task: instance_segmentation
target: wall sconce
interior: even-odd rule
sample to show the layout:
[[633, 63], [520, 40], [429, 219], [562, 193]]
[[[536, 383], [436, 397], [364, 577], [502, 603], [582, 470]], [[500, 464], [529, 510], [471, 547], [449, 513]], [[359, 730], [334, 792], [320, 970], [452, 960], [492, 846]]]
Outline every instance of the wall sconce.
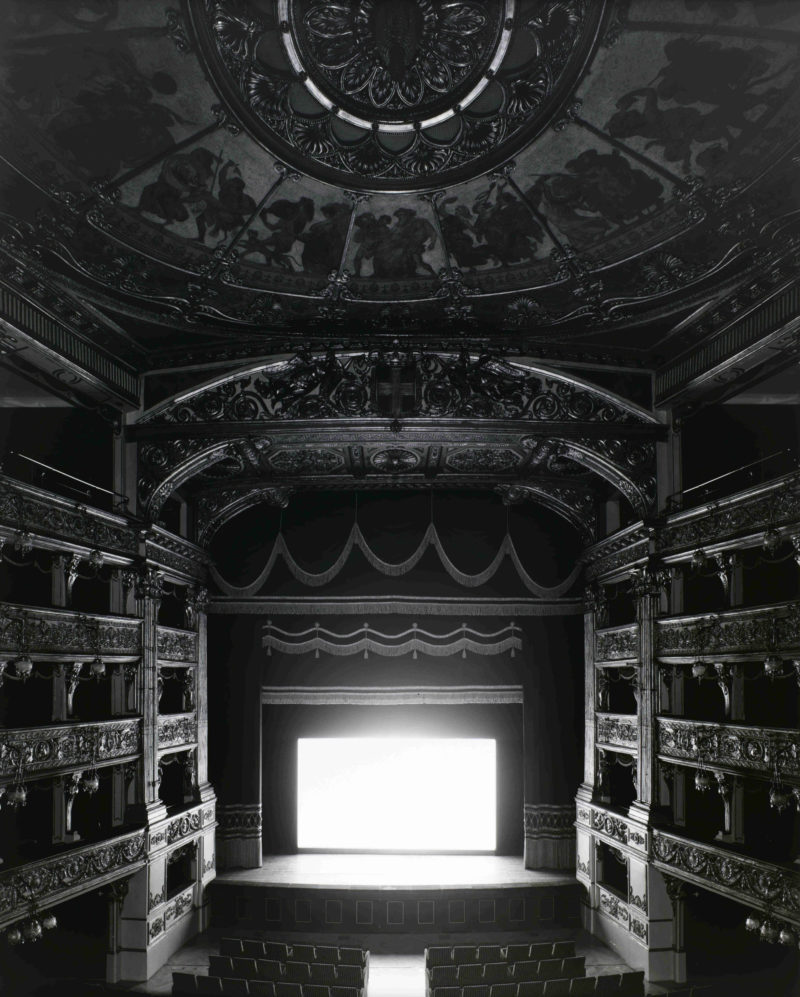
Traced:
[[95, 681], [99, 681], [106, 676], [106, 667], [101, 658], [97, 656], [90, 662], [89, 669], [92, 677]]
[[57, 925], [57, 918], [50, 912], [40, 918], [37, 913], [32, 913], [30, 917], [7, 930], [6, 938], [10, 945], [19, 945], [27, 942], [31, 943], [40, 940], [44, 931], [53, 930]]
[[763, 665], [764, 671], [764, 675], [769, 679], [773, 680], [779, 676], [783, 667], [783, 659], [778, 655], [774, 653], [770, 653], [765, 657]]
[[765, 531], [762, 542], [762, 547], [765, 552], [770, 555], [774, 555], [780, 546], [782, 541], [780, 533], [776, 528], [771, 526]]
[[701, 571], [705, 566], [707, 559], [707, 555], [703, 549], [699, 549], [692, 552], [690, 563], [692, 569], [696, 571]]

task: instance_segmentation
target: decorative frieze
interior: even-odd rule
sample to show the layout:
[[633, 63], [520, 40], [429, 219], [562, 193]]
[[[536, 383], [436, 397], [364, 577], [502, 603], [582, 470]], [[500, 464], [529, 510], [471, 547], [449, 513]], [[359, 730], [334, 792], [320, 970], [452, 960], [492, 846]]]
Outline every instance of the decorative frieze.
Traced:
[[19, 729], [7, 729], [0, 732], [0, 778], [16, 775], [21, 765], [26, 776], [82, 765], [107, 763], [116, 760], [128, 759], [140, 755], [142, 748], [142, 722], [139, 718], [103, 722]]
[[645, 561], [649, 552], [650, 531], [641, 523], [637, 523], [606, 538], [588, 548], [582, 555], [582, 559], [586, 566], [585, 576], [588, 581], [615, 576]]
[[639, 732], [639, 722], [637, 716], [621, 714], [596, 714], [596, 736], [597, 744], [624, 750], [635, 750], [638, 744]]
[[800, 521], [800, 472], [794, 472], [776, 481], [756, 486], [692, 510], [671, 515], [656, 536], [656, 549], [662, 554], [713, 546], [743, 535], [752, 534]]
[[662, 659], [694, 660], [698, 658], [717, 658], [721, 656], [762, 657], [768, 649], [776, 651], [795, 651], [800, 649], [800, 603], [792, 602], [766, 608], [732, 610], [721, 614], [664, 618], [656, 620], [656, 654]]
[[149, 831], [149, 850], [153, 850], [174, 844], [185, 838], [189, 838], [204, 829], [215, 825], [215, 805], [212, 803], [199, 805], [186, 810], [178, 815], [158, 825]]
[[647, 836], [645, 831], [634, 824], [605, 809], [594, 806], [578, 805], [578, 821], [589, 826], [594, 833], [612, 843], [621, 843], [639, 851], [645, 850], [647, 845]]
[[62, 657], [131, 657], [141, 655], [141, 621], [125, 617], [113, 617], [102, 615], [86, 615], [68, 611], [28, 608], [10, 604], [0, 604], [0, 652], [19, 652], [22, 642], [30, 655], [58, 655]]
[[800, 730], [714, 724], [707, 722], [659, 717], [656, 721], [656, 750], [661, 758], [696, 764], [701, 760], [704, 765], [725, 767], [771, 777], [776, 763], [782, 776], [800, 779]]
[[202, 582], [205, 577], [210, 559], [206, 551], [187, 540], [156, 526], [151, 526], [145, 536], [145, 552], [147, 560], [171, 575]]
[[628, 661], [639, 660], [639, 629], [637, 623], [618, 627], [597, 630], [595, 638], [595, 662]]
[[197, 634], [193, 632], [174, 628], [159, 626], [157, 630], [157, 647], [159, 660], [178, 662], [193, 663], [197, 662]]
[[543, 838], [575, 838], [575, 811], [574, 804], [555, 805], [551, 804], [524, 804], [524, 830], [525, 838], [529, 840]]
[[195, 713], [163, 716], [158, 719], [158, 750], [172, 747], [197, 743], [197, 721]]
[[657, 867], [672, 874], [733, 898], [744, 904], [770, 910], [776, 916], [786, 918], [800, 926], [800, 871], [728, 851], [720, 847], [695, 841], [662, 831], [652, 830], [652, 856]]
[[628, 928], [630, 921], [630, 915], [627, 905], [619, 898], [614, 894], [600, 888], [599, 896], [600, 908], [603, 912], [617, 921]]
[[34, 546], [53, 548], [58, 546], [47, 540], [59, 539], [66, 542], [70, 549], [81, 547], [89, 551], [98, 549], [105, 552], [112, 552], [127, 558], [135, 557], [138, 547], [137, 532], [121, 517], [82, 505], [40, 488], [17, 481], [0, 473], [0, 536], [12, 536], [19, 530], [30, 531]]
[[217, 810], [218, 822], [217, 835], [218, 839], [243, 838], [261, 838], [262, 830], [262, 808], [260, 804], [240, 804], [218, 805]]
[[54, 857], [38, 861], [0, 873], [0, 927], [12, 922], [30, 911], [31, 905], [50, 905], [99, 886], [121, 875], [131, 873], [144, 864], [146, 857], [146, 838], [144, 830], [138, 830], [116, 838], [71, 850]]

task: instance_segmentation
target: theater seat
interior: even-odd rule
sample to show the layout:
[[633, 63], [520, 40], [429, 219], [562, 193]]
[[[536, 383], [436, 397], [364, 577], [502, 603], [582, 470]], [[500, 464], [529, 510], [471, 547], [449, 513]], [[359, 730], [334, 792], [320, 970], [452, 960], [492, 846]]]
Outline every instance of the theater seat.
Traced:
[[297, 983], [277, 982], [275, 986], [276, 997], [303, 997], [303, 988], [301, 984]]
[[570, 979], [576, 977], [581, 977], [585, 976], [585, 957], [581, 956], [574, 956], [563, 959], [562, 977]]
[[514, 980], [519, 983], [538, 980], [540, 976], [539, 970], [540, 962], [530, 960], [525, 962], [520, 962], [514, 963], [511, 969], [510, 977]]
[[621, 984], [621, 978], [619, 974], [612, 974], [598, 976], [595, 993], [598, 995], [604, 995], [618, 997]]
[[209, 954], [209, 975], [221, 977], [231, 977], [235, 975], [233, 969], [233, 958], [229, 956], [215, 955]]
[[307, 984], [303, 986], [303, 997], [330, 997], [330, 992], [327, 986], [315, 984]]
[[509, 966], [504, 962], [495, 962], [486, 964], [483, 968], [483, 981], [489, 985], [508, 982], [509, 978]]
[[314, 984], [321, 985], [328, 987], [336, 985], [338, 981], [337, 971], [335, 966], [329, 963], [323, 963], [319, 962], [310, 965], [311, 980]]
[[462, 990], [462, 997], [490, 997], [490, 990], [488, 986], [481, 984], [477, 985], [466, 986]]
[[249, 990], [251, 997], [275, 997], [275, 986], [272, 981], [255, 979], [248, 981], [249, 986]]
[[344, 987], [337, 987], [339, 986], [330, 988], [331, 997], [364, 997], [363, 991], [358, 988]]
[[173, 988], [172, 993], [175, 995], [187, 995], [187, 997], [197, 994], [196, 980], [194, 974], [179, 972], [172, 972]]
[[222, 994], [222, 980], [217, 977], [196, 976], [197, 994]]
[[569, 997], [570, 989], [570, 979], [554, 979], [545, 981], [544, 992], [544, 997]]
[[291, 961], [310, 964], [316, 960], [316, 953], [314, 945], [304, 944], [292, 944], [288, 956]]
[[220, 954], [228, 956], [239, 956], [243, 954], [242, 940], [237, 938], [224, 937], [220, 939]]
[[490, 988], [490, 997], [517, 997], [517, 984], [509, 982], [503, 983], [495, 983]]
[[235, 978], [221, 978], [222, 990], [224, 997], [248, 997], [249, 991], [247, 979]]
[[432, 967], [429, 973], [429, 980], [431, 988], [454, 987], [458, 987], [458, 971], [459, 967], [454, 965]]
[[596, 981], [596, 977], [583, 977], [573, 978], [570, 983], [570, 993], [571, 997], [584, 997], [595, 994]]
[[247, 957], [254, 958], [259, 958], [264, 957], [265, 954], [263, 941], [259, 940], [243, 939], [242, 942], [242, 954]]
[[524, 943], [516, 943], [505, 946], [504, 953], [504, 960], [508, 963], [521, 962], [530, 960], [530, 955], [531, 945]]
[[459, 964], [457, 968], [457, 982], [459, 986], [463, 987], [471, 985], [475, 985], [483, 983], [484, 979], [482, 966], [478, 964]]
[[453, 947], [453, 962], [458, 966], [471, 964], [475, 964], [479, 962], [478, 950], [476, 946], [461, 945]]
[[570, 940], [571, 941], [562, 941], [553, 943], [552, 950], [552, 954], [553, 958], [560, 958], [573, 957], [575, 954], [575, 942]]
[[315, 945], [315, 962], [320, 963], [334, 965], [340, 961], [339, 946]]
[[455, 986], [457, 987], [438, 987], [434, 990], [431, 991], [432, 997], [462, 997], [463, 993], [462, 988]]
[[352, 965], [340, 965], [335, 969], [337, 985], [360, 988], [365, 986], [364, 971], [360, 966]]
[[544, 982], [538, 981], [525, 981], [518, 984], [517, 997], [543, 997], [544, 991]]
[[285, 943], [270, 941], [263, 942], [263, 957], [269, 960], [284, 962], [289, 958], [288, 947]]
[[275, 960], [260, 959], [256, 961], [256, 967], [257, 977], [261, 979], [277, 981], [281, 981], [284, 976], [284, 968], [283, 964]]
[[[242, 979], [249, 979], [258, 977], [257, 962], [255, 958], [240, 957], [234, 957], [231, 959], [232, 965], [232, 972], [226, 975]], [[224, 974], [215, 974], [219, 976]]]
[[285, 970], [284, 981], [290, 983], [299, 983], [304, 984], [312, 982], [311, 969], [310, 965], [306, 962], [288, 961], [285, 964]]
[[552, 958], [553, 952], [553, 943], [547, 942], [540, 943], [533, 943], [530, 947], [530, 960], [540, 960]]
[[620, 993], [621, 997], [643, 997], [644, 993], [644, 971], [629, 971], [621, 974], [621, 980]]
[[539, 963], [539, 978], [543, 980], [559, 979], [563, 977], [562, 966], [563, 968], [563, 959], [554, 959], [544, 960]]
[[484, 964], [498, 963], [506, 961], [503, 947], [498, 945], [487, 945], [478, 945], [477, 953], [478, 961]]
[[444, 966], [453, 964], [453, 955], [451, 947], [435, 946], [425, 948], [425, 960], [426, 968], [431, 968], [435, 966]]
[[368, 954], [364, 950], [356, 948], [339, 947], [340, 961], [343, 964], [349, 965], [366, 966]]

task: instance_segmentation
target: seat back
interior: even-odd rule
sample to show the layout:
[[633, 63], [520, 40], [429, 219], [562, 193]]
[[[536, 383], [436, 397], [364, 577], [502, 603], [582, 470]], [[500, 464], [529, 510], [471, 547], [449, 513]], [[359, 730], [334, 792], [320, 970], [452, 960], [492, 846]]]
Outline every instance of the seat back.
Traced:
[[250, 994], [254, 997], [275, 997], [275, 986], [273, 982], [266, 980], [255, 979], [248, 981]]
[[304, 944], [292, 944], [287, 954], [289, 960], [296, 962], [305, 963], [309, 964], [316, 961], [316, 954], [314, 945]]
[[462, 988], [462, 993], [463, 997], [490, 997], [490, 987], [484, 984], [477, 984]]
[[545, 981], [544, 993], [545, 997], [569, 997], [570, 983], [570, 979], [557, 979]]
[[[458, 986], [458, 967], [454, 965], [432, 967], [429, 973], [429, 979], [431, 988], [449, 987], [454, 987]], [[338, 967], [340, 972], [345, 967]]]
[[246, 939], [242, 939], [242, 955], [252, 958], [260, 958], [265, 956], [264, 942], [260, 940]]
[[538, 961], [528, 960], [529, 961], [518, 962], [513, 964], [510, 975], [516, 982], [520, 983], [530, 981], [534, 981], [539, 979], [539, 968], [540, 964]]
[[258, 975], [256, 959], [242, 956], [232, 958], [232, 971], [229, 976], [244, 979], [256, 978]]
[[319, 945], [315, 945], [315, 950], [316, 962], [326, 964], [335, 965], [340, 961], [339, 946]]
[[340, 963], [348, 965], [365, 966], [367, 961], [367, 954], [364, 950], [356, 948], [339, 946], [339, 959]]
[[364, 987], [364, 971], [361, 966], [340, 964], [335, 969], [337, 984], [341, 986], [349, 986], [359, 988]]
[[173, 988], [172, 993], [175, 995], [186, 995], [188, 996], [197, 994], [196, 980], [194, 974], [179, 972], [172, 972]]
[[303, 989], [302, 985], [298, 983], [278, 982], [275, 986], [276, 997], [303, 997]]
[[305, 962], [287, 961], [285, 964], [285, 974], [284, 978], [286, 982], [306, 984], [312, 982], [311, 969], [310, 965]]
[[501, 962], [494, 962], [486, 964], [483, 968], [483, 982], [489, 985], [508, 982], [509, 978], [509, 965], [502, 960]]
[[457, 984], [462, 987], [479, 984], [483, 982], [483, 967], [478, 964], [462, 964], [457, 967]]
[[504, 952], [504, 960], [509, 963], [529, 961], [530, 957], [530, 952], [531, 946], [527, 943], [514, 943], [505, 947]]
[[312, 984], [307, 984], [303, 986], [303, 997], [330, 997], [330, 992], [328, 987], [324, 985]]
[[197, 994], [222, 994], [222, 982], [220, 978], [208, 976], [196, 976]]
[[591, 976], [589, 977], [581, 977], [573, 978], [570, 983], [570, 997], [587, 997], [595, 994], [596, 981], [596, 977]]
[[621, 974], [621, 980], [620, 993], [621, 997], [643, 997], [644, 993], [644, 971], [629, 971]]
[[425, 949], [425, 963], [427, 969], [435, 966], [449, 965], [453, 964], [453, 953], [451, 947], [437, 946], [431, 946]]
[[235, 978], [222, 978], [222, 992], [225, 997], [248, 997], [249, 991], [247, 979]]
[[289, 956], [288, 951], [288, 947], [285, 943], [272, 941], [266, 941], [262, 943], [263, 947], [263, 958], [270, 960], [281, 962], [286, 962]]
[[543, 997], [544, 989], [544, 982], [540, 981], [525, 981], [518, 984], [517, 997]]
[[546, 959], [552, 958], [553, 950], [553, 943], [549, 942], [541, 942], [537, 943], [532, 943], [530, 947], [530, 959], [540, 961]]
[[281, 981], [284, 976], [284, 965], [275, 960], [259, 959], [256, 962], [257, 976], [261, 979], [276, 981]]
[[600, 995], [607, 995], [607, 997], [618, 997], [621, 984], [621, 979], [620, 974], [600, 975], [597, 979], [595, 994]]
[[209, 954], [209, 975], [220, 977], [231, 977], [235, 975], [233, 969], [233, 957], [227, 956]]
[[581, 956], [573, 956], [564, 958], [562, 972], [563, 978], [583, 977], [585, 974], [585, 957]]
[[539, 964], [539, 978], [543, 980], [557, 979], [562, 978], [563, 959], [550, 959], [548, 960], [542, 960]]
[[562, 958], [573, 957], [575, 954], [575, 944], [573, 940], [565, 940], [553, 943], [552, 950], [552, 956], [555, 958]]
[[431, 997], [462, 997], [464, 991], [459, 987], [439, 987], [431, 992]]
[[220, 954], [230, 956], [238, 956], [242, 955], [243, 949], [242, 944], [242, 940], [237, 938], [224, 937], [220, 939]]
[[345, 987], [340, 987], [331, 987], [330, 990], [331, 997], [363, 997], [363, 991], [357, 988]]
[[517, 997], [517, 984], [510, 982], [492, 984], [490, 988], [490, 997]]
[[501, 962], [505, 961], [505, 956], [503, 947], [499, 945], [489, 944], [478, 946], [477, 953], [478, 961], [485, 964]]
[[453, 962], [457, 965], [462, 965], [475, 964], [479, 962], [478, 951], [476, 946], [464, 945], [453, 946]]
[[336, 985], [338, 981], [336, 969], [333, 964], [317, 962], [311, 965], [310, 968], [311, 979], [313, 983], [320, 985], [329, 986]]

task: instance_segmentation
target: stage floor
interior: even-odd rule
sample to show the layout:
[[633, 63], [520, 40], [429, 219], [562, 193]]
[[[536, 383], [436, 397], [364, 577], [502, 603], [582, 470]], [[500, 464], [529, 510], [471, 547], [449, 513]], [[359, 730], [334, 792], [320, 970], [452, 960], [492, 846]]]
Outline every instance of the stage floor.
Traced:
[[217, 883], [244, 883], [261, 886], [313, 888], [411, 890], [449, 889], [460, 887], [516, 888], [566, 885], [575, 883], [575, 875], [570, 872], [525, 870], [521, 856], [469, 855], [326, 854], [315, 853], [303, 853], [290, 855], [265, 855], [261, 868], [218, 872]]

